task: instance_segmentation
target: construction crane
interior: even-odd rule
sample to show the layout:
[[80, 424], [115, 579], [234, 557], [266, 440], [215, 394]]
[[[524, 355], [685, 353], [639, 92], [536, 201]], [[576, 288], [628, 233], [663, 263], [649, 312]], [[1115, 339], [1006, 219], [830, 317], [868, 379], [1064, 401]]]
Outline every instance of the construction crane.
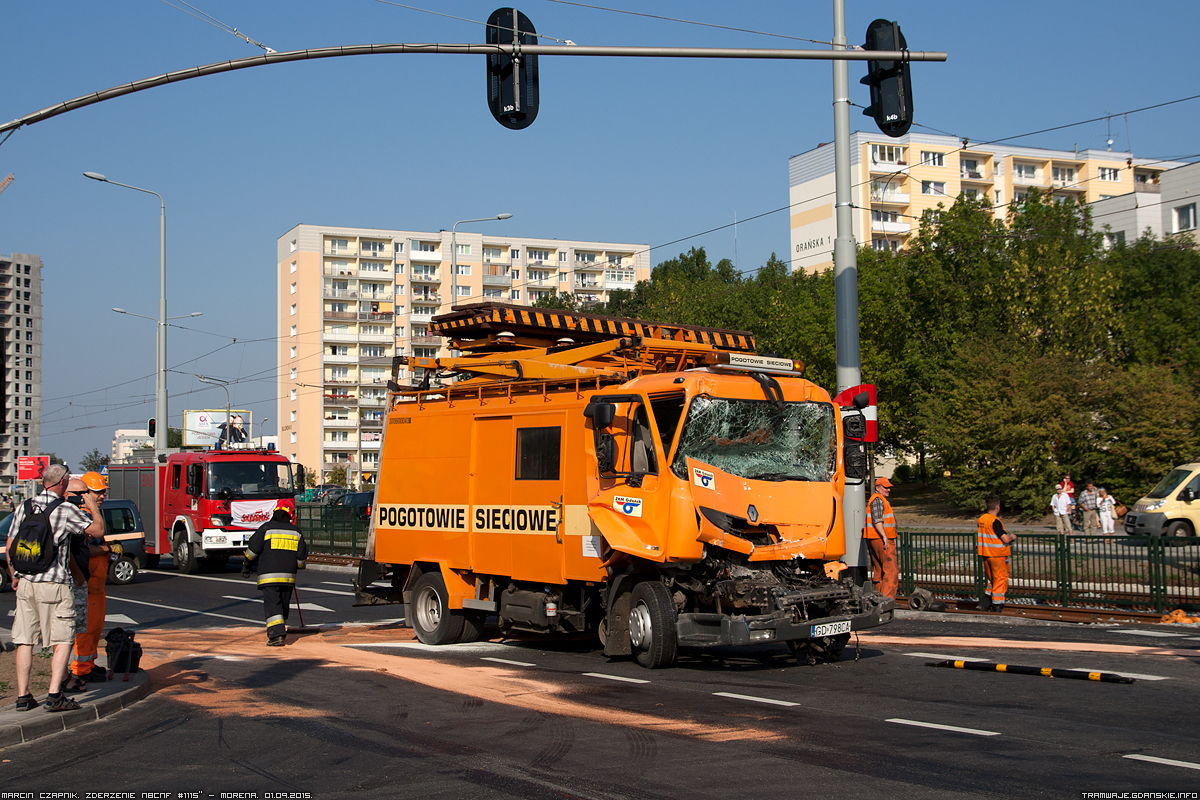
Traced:
[[0, 192], [1, 194], [14, 179], [13, 173], [9, 173], [0, 183]]

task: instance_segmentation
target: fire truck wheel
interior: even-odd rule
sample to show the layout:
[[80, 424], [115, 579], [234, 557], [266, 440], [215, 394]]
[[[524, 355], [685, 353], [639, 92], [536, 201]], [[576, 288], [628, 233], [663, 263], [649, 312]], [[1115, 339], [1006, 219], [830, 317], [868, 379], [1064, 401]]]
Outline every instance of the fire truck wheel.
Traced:
[[117, 560], [111, 563], [108, 577], [111, 582], [118, 585], [126, 585], [133, 582], [136, 577], [138, 572], [138, 568], [136, 560], [127, 556], [123, 556]]
[[482, 637], [486, 618], [484, 614], [470, 613], [463, 613], [463, 630], [457, 641], [460, 643], [469, 643], [479, 641]]
[[420, 642], [429, 645], [449, 644], [457, 642], [463, 631], [464, 617], [462, 613], [450, 611], [448, 607], [448, 594], [440, 572], [429, 572], [420, 576], [414, 584], [409, 611], [411, 623]]
[[199, 569], [199, 560], [196, 556], [194, 547], [188, 540], [185, 532], [176, 533], [173, 543], [172, 554], [177, 567], [178, 571], [184, 574], [195, 574]]
[[636, 585], [632, 591], [629, 624], [630, 641], [636, 661], [642, 666], [653, 669], [667, 667], [674, 663], [677, 653], [676, 620], [677, 615], [671, 595], [663, 584], [657, 581], [645, 581]]

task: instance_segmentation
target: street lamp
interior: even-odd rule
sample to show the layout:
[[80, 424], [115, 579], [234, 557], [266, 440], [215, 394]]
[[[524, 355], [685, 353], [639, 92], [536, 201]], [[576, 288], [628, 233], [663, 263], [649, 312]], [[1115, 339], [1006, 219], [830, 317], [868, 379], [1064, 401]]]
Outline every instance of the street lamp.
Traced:
[[196, 375], [197, 379], [203, 383], [220, 386], [225, 390], [227, 397], [227, 411], [225, 423], [226, 429], [226, 441], [232, 444], [232, 430], [230, 397], [228, 389], [228, 381], [208, 377], [200, 375]]
[[[158, 454], [167, 449], [167, 433], [168, 423], [166, 369], [166, 318], [165, 227], [165, 202], [160, 194], [153, 191], [109, 180], [102, 174], [91, 172], [84, 172], [85, 178], [108, 183], [141, 192], [155, 195], [160, 201], [160, 288], [158, 322], [155, 416], [156, 420], [155, 443], [156, 462]], [[158, 473], [157, 467], [155, 473], [156, 477]]]
[[452, 279], [450, 308], [453, 309], [453, 306], [457, 299], [457, 267], [456, 256], [457, 252], [456, 241], [456, 229], [458, 224], [462, 224], [485, 221], [500, 220], [506, 220], [514, 216], [510, 213], [501, 213], [492, 217], [462, 220], [456, 222], [452, 228]]
[[260, 428], [259, 443], [259, 448], [265, 449], [264, 436], [265, 438], [265, 423], [270, 419], [265, 417], [258, 423]]

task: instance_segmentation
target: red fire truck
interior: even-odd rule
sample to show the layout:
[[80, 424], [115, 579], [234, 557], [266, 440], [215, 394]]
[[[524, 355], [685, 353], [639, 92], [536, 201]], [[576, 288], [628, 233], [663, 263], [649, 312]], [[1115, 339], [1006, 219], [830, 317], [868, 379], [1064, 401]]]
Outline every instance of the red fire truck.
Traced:
[[170, 452], [158, 466], [162, 487], [160, 497], [154, 498], [153, 464], [109, 465], [109, 498], [135, 500], [145, 522], [146, 567], [155, 568], [161, 555], [170, 553], [180, 571], [191, 574], [203, 567], [222, 568], [230, 556], [241, 552], [253, 531], [270, 518], [275, 507], [282, 502], [295, 515], [295, 494], [298, 481], [293, 479], [293, 465], [276, 451], [257, 448]]

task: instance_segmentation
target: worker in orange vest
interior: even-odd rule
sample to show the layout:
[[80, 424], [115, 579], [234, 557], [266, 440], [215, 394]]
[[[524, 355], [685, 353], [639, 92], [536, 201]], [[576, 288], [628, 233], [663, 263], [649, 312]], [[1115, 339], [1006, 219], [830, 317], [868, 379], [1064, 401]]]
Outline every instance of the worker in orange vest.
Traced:
[[1015, 534], [1007, 532], [999, 518], [1001, 502], [999, 498], [993, 497], [988, 499], [986, 504], [987, 512], [977, 519], [977, 552], [983, 558], [987, 584], [985, 592], [978, 605], [979, 610], [986, 611], [1003, 612], [1010, 573], [1009, 560], [1011, 553], [1010, 545], [1016, 538]]
[[[106, 680], [106, 671], [96, 665], [98, 646], [105, 623], [106, 603], [105, 585], [109, 570], [110, 547], [102, 535], [88, 540], [89, 554], [87, 588], [87, 630], [77, 632], [71, 670], [76, 677], [91, 682], [100, 682]], [[108, 488], [105, 478], [95, 471], [89, 471], [82, 476], [82, 480], [99, 505], [106, 499]]]
[[893, 483], [887, 478], [882, 477], [875, 479], [875, 492], [868, 501], [864, 537], [871, 555], [874, 581], [879, 592], [895, 600], [898, 590], [898, 567], [896, 539], [896, 524], [893, 510], [888, 501]]

